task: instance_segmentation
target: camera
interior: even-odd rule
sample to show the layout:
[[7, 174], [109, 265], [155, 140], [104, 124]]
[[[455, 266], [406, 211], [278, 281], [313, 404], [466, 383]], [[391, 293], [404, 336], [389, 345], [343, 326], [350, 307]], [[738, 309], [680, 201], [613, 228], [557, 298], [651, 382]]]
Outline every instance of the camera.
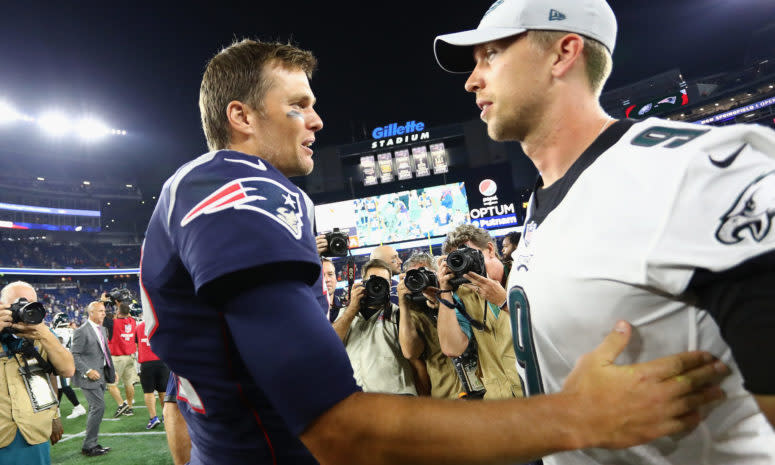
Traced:
[[37, 301], [33, 302], [29, 302], [26, 298], [23, 297], [18, 299], [10, 306], [9, 310], [11, 311], [13, 323], [24, 323], [34, 325], [41, 323], [45, 317], [46, 311], [43, 305]]
[[124, 288], [113, 288], [112, 290], [106, 293], [108, 297], [114, 305], [115, 304], [125, 302], [131, 302], [132, 298], [131, 290]]
[[439, 282], [437, 276], [433, 271], [429, 270], [424, 267], [418, 268], [407, 271], [404, 280], [406, 287], [411, 293], [409, 297], [412, 302], [419, 303], [425, 302], [426, 298], [422, 293], [427, 287], [439, 287]]
[[335, 257], [343, 257], [347, 256], [349, 248], [349, 237], [347, 233], [343, 232], [338, 228], [334, 228], [333, 231], [326, 233], [325, 236], [327, 243], [328, 251], [325, 255]]
[[373, 307], [384, 306], [389, 302], [391, 286], [390, 282], [380, 276], [373, 275], [362, 282], [365, 288], [365, 294], [361, 301], [361, 309], [366, 309]]
[[456, 276], [450, 280], [450, 284], [456, 289], [461, 284], [470, 282], [462, 276], [469, 272], [474, 272], [486, 278], [486, 270], [484, 262], [484, 257], [481, 251], [464, 245], [452, 252], [447, 257], [446, 262], [449, 268]]

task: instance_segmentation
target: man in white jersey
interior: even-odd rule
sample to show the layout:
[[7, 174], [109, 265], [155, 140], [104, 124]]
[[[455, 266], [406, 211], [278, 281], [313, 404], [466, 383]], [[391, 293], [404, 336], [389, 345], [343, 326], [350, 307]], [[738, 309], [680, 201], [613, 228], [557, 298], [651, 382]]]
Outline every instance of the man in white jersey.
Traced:
[[558, 392], [579, 356], [590, 349], [615, 319], [631, 320], [638, 337], [618, 361], [632, 363], [687, 349], [708, 350], [733, 367], [733, 375], [723, 383], [728, 399], [706, 410], [703, 424], [689, 435], [669, 437], [621, 451], [589, 449], [546, 456], [545, 463], [600, 464], [771, 464], [775, 463], [775, 435], [770, 424], [775, 422], [775, 289], [775, 232], [770, 223], [775, 215], [775, 132], [758, 126], [709, 127], [652, 119], [641, 122], [612, 120], [601, 108], [597, 98], [610, 73], [617, 26], [613, 12], [604, 0], [498, 0], [489, 8], [477, 29], [436, 37], [435, 58], [447, 72], [471, 72], [464, 88], [474, 94], [491, 139], [518, 141], [541, 174], [529, 204], [525, 230], [516, 252], [508, 284], [509, 302], [518, 368], [527, 395]]

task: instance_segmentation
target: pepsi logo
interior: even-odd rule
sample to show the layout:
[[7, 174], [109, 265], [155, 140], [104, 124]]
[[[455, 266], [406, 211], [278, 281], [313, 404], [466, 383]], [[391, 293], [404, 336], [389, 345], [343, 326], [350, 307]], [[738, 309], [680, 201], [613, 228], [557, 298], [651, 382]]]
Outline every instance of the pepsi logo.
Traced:
[[491, 196], [495, 194], [497, 190], [497, 185], [494, 181], [489, 179], [484, 179], [486, 180], [481, 181], [479, 185], [479, 189], [480, 193], [484, 196]]

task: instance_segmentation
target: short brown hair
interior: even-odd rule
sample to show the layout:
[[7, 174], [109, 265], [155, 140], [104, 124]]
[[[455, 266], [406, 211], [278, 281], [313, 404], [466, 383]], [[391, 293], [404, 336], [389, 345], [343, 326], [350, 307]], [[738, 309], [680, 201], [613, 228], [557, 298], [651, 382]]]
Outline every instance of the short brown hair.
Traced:
[[387, 270], [392, 277], [392, 269], [389, 264], [385, 261], [380, 259], [371, 259], [363, 266], [362, 271], [362, 277], [364, 277], [371, 268], [381, 268]]
[[124, 315], [128, 315], [129, 314], [131, 309], [129, 305], [125, 302], [121, 302], [118, 306], [118, 314]]
[[[599, 97], [606, 82], [612, 71], [612, 58], [607, 48], [600, 42], [594, 39], [582, 35], [584, 42], [583, 56], [585, 61], [586, 72], [590, 87], [594, 94]], [[530, 30], [528, 36], [532, 42], [545, 50], [569, 33], [562, 31], [539, 30]]]
[[448, 254], [470, 241], [481, 249], [486, 250], [489, 243], [492, 243], [494, 252], [499, 259], [500, 257], [499, 252], [494, 240], [486, 230], [476, 227], [471, 224], [461, 224], [453, 230], [449, 231], [443, 245], [443, 253]]
[[223, 49], [210, 60], [206, 67], [200, 87], [199, 104], [202, 124], [209, 149], [214, 151], [228, 147], [230, 140], [229, 122], [226, 113], [226, 109], [230, 101], [240, 101], [260, 111], [263, 104], [262, 100], [271, 83], [264, 71], [268, 63], [275, 63], [287, 69], [304, 71], [309, 79], [318, 63], [310, 51], [302, 50], [292, 45], [275, 42], [262, 42], [245, 39]]

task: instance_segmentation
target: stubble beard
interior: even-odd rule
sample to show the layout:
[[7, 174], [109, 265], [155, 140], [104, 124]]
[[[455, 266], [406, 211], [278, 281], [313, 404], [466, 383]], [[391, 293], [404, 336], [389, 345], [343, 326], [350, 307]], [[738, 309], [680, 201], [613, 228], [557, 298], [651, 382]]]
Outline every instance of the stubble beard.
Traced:
[[526, 128], [522, 117], [519, 112], [492, 118], [487, 124], [488, 137], [497, 142], [515, 141], [522, 142], [526, 135]]

